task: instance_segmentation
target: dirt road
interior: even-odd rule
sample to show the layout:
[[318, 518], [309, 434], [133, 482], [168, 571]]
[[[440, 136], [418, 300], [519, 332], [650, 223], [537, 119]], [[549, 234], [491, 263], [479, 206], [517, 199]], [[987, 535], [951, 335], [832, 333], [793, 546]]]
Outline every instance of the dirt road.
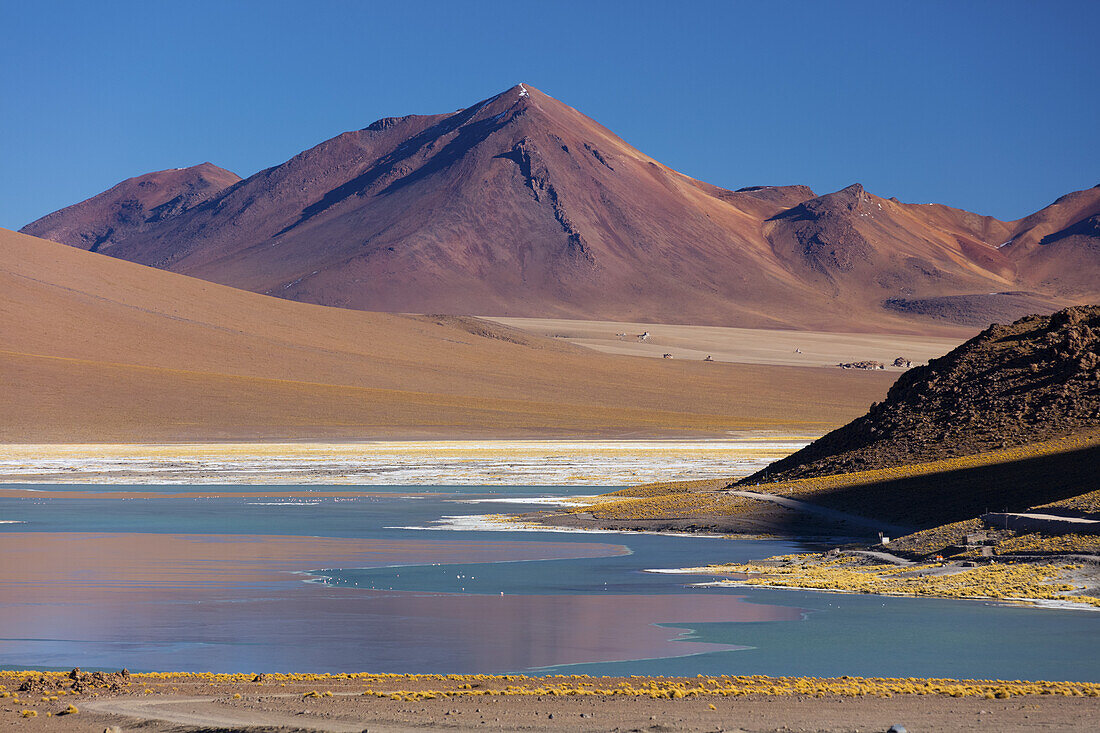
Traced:
[[909, 533], [914, 530], [872, 519], [820, 506], [807, 502], [786, 497], [766, 493], [738, 490], [727, 490], [722, 493], [775, 503], [797, 511], [814, 514], [836, 522], [861, 527], [873, 531], [879, 531], [896, 536], [901, 536]]

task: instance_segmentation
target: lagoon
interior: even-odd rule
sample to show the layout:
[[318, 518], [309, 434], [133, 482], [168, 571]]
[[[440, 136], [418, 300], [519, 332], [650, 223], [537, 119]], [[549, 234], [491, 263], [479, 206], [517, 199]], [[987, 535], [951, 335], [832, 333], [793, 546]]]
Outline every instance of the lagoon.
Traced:
[[0, 595], [0, 666], [8, 668], [128, 668], [132, 670], [499, 673], [860, 675], [1100, 680], [1100, 613], [1000, 605], [992, 602], [861, 596], [750, 588], [692, 588], [692, 576], [645, 573], [646, 569], [750, 560], [812, 548], [802, 543], [620, 533], [438, 530], [441, 517], [525, 510], [519, 501], [593, 493], [593, 487], [501, 486], [268, 486], [166, 485], [7, 485], [15, 491], [0, 500]]

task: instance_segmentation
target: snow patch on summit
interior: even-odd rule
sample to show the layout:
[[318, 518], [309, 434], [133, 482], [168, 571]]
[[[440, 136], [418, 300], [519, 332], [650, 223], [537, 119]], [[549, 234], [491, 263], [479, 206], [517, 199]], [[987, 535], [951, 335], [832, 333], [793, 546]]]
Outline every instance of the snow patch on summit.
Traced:
[[519, 93], [519, 98], [529, 97], [529, 92], [522, 83], [518, 85], [520, 90]]

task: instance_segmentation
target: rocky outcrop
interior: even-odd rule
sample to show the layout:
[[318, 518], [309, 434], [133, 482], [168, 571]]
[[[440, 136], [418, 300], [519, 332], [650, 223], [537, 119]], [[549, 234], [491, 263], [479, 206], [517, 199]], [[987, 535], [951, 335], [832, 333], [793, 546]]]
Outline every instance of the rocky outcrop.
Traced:
[[868, 413], [744, 481], [782, 480], [891, 467], [964, 455], [1051, 439], [1084, 431], [1100, 429], [1100, 305], [1068, 308], [1048, 317], [1030, 316], [1009, 325], [995, 324], [946, 355], [902, 374], [881, 403], [872, 405]]

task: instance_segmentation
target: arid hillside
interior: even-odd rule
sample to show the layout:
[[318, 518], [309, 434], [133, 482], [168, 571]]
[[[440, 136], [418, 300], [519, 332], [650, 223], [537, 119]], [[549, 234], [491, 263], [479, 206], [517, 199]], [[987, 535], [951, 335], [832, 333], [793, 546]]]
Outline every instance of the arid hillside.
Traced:
[[[132, 195], [112, 188], [90, 213], [82, 203], [27, 226], [25, 231], [85, 249], [281, 298], [363, 310], [540, 317], [837, 331], [971, 334], [982, 324], [1052, 310], [1100, 296], [1100, 266], [1095, 233], [1072, 228], [1096, 196], [1089, 191], [1072, 194], [1084, 203], [1051, 206], [1036, 224], [1011, 223], [939, 205], [906, 204], [873, 195], [857, 184], [820, 197], [805, 186], [752, 186], [734, 192], [689, 178], [648, 157], [593, 120], [535, 88], [521, 84], [467, 108], [448, 114], [386, 118], [341, 135], [216, 193], [121, 226], [112, 212]], [[1076, 234], [1025, 248], [1023, 230], [1039, 232], [1051, 227]]]
[[1018, 261], [1022, 281], [1035, 288], [1058, 291], [1071, 297], [1079, 295], [1091, 298], [1091, 302], [1097, 302], [1096, 293], [1100, 276], [1096, 269], [1100, 256], [1100, 185], [1089, 189], [1067, 194], [1049, 206], [1017, 222], [1011, 239], [1002, 246], [1007, 255]]
[[944, 356], [901, 375], [883, 402], [873, 405], [868, 413], [742, 482], [779, 481], [901, 466], [1040, 442], [1100, 428], [1100, 306], [1070, 308], [1048, 316], [1030, 316], [1009, 325], [994, 325]]
[[0, 229], [0, 442], [109, 442], [491, 436], [716, 436], [759, 427], [812, 435], [849, 419], [884, 394], [894, 375], [809, 368], [769, 367], [611, 356], [471, 318], [392, 315], [323, 307], [268, 297], [130, 263]]
[[241, 179], [236, 174], [208, 163], [195, 166], [156, 172], [131, 178], [91, 198], [48, 215], [23, 228], [24, 233], [94, 251], [142, 231], [158, 222], [171, 218], [209, 199]]

